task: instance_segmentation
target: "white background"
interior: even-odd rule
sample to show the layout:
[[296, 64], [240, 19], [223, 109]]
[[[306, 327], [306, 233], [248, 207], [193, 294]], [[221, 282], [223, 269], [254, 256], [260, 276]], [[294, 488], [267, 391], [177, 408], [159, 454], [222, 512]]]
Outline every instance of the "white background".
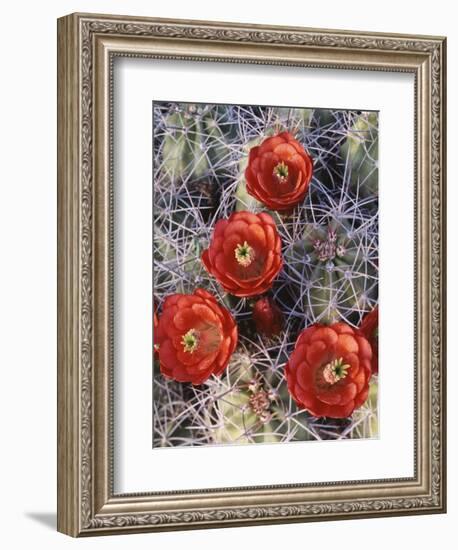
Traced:
[[[115, 320], [115, 492], [125, 492], [302, 483], [324, 481], [411, 477], [413, 472], [413, 276], [399, 277], [399, 272], [413, 274], [413, 159], [414, 78], [408, 74], [341, 71], [210, 63], [188, 63], [124, 58], [115, 62], [114, 158], [116, 226], [115, 249], [116, 273]], [[372, 440], [237, 446], [233, 445], [151, 450], [152, 419], [151, 414], [151, 302], [146, 297], [151, 295], [152, 267], [151, 132], [151, 98], [178, 98], [183, 101], [312, 106], [379, 110], [380, 183], [380, 392], [380, 438]], [[403, 183], [396, 186], [396, 201], [392, 201], [394, 180]], [[192, 477], [182, 465], [192, 463]], [[273, 468], [272, 464], [288, 464], [288, 468]], [[194, 82], [193, 86], [179, 86], [184, 82]], [[237, 463], [256, 467], [236, 467]]]
[[[325, 27], [448, 35], [449, 152], [453, 153], [458, 147], [454, 126], [457, 116], [458, 77], [456, 16], [449, 0], [406, 2], [387, 0], [369, 5], [365, 0], [341, 1], [270, 3], [260, 1], [232, 0], [228, 3], [172, 0], [162, 3], [134, 0], [123, 2], [113, 0], [27, 2], [19, 1], [3, 7], [1, 42], [2, 61], [1, 118], [2, 161], [0, 165], [2, 192], [0, 207], [2, 258], [0, 289], [1, 333], [0, 348], [2, 379], [0, 404], [2, 433], [1, 454], [1, 542], [5, 548], [57, 549], [73, 547], [98, 548], [182, 548], [248, 548], [254, 545], [272, 549], [287, 545], [341, 549], [398, 547], [402, 541], [414, 549], [450, 548], [455, 537], [458, 508], [456, 463], [458, 459], [457, 403], [453, 391], [458, 384], [458, 373], [454, 366], [452, 349], [448, 376], [449, 398], [449, 514], [443, 515], [219, 530], [74, 540], [55, 532], [56, 408], [56, 300], [55, 296], [56, 262], [56, 205], [55, 182], [56, 150], [55, 18], [74, 11], [88, 11]], [[453, 276], [457, 263], [458, 218], [451, 209], [449, 228], [449, 270]], [[453, 278], [449, 279], [449, 332], [453, 338], [458, 328], [453, 306], [458, 298]], [[449, 205], [457, 205], [457, 170], [450, 153], [449, 174]]]

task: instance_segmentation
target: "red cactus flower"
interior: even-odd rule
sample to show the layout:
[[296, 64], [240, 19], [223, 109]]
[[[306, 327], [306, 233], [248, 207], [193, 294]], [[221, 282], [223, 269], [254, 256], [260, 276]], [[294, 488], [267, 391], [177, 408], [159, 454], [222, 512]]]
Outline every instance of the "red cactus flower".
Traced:
[[244, 297], [258, 295], [267, 291], [282, 267], [281, 242], [275, 223], [270, 215], [265, 213], [255, 214], [245, 211], [240, 211], [232, 214], [228, 219], [220, 220], [216, 223], [209, 248], [202, 254], [202, 261], [208, 272], [216, 278], [227, 292], [239, 297]]
[[158, 320], [159, 322], [158, 316], [156, 312], [156, 305], [154, 301], [153, 304], [153, 341], [154, 357], [157, 358], [158, 356], [157, 334], [158, 324]]
[[236, 346], [238, 337], [237, 327], [233, 318], [229, 311], [217, 303], [213, 295], [202, 289], [197, 289], [192, 295], [174, 294], [166, 298], [159, 321], [157, 332], [157, 341], [159, 349], [160, 368], [163, 375], [180, 382], [190, 382], [195, 385], [203, 383], [213, 374], [218, 375], [224, 371]]
[[359, 327], [360, 330], [370, 343], [373, 351], [371, 366], [372, 366], [372, 371], [374, 374], [378, 373], [378, 307], [374, 309], [364, 317]]
[[362, 334], [345, 323], [336, 323], [329, 326], [317, 324], [304, 329], [299, 336], [294, 349], [285, 368], [285, 372], [289, 391], [298, 405], [317, 417], [345, 418], [349, 416], [367, 400], [371, 370], [372, 351], [370, 344]]
[[273, 299], [269, 297], [264, 297], [257, 300], [253, 308], [253, 318], [255, 322], [257, 331], [269, 337], [279, 334], [283, 325], [283, 315], [281, 311], [275, 303]]
[[265, 139], [260, 146], [253, 147], [250, 151], [248, 165], [245, 172], [248, 193], [265, 205], [270, 209], [280, 211], [289, 210], [302, 201], [307, 192], [312, 177], [313, 167], [312, 159], [302, 146], [290, 133], [285, 131], [277, 135]]

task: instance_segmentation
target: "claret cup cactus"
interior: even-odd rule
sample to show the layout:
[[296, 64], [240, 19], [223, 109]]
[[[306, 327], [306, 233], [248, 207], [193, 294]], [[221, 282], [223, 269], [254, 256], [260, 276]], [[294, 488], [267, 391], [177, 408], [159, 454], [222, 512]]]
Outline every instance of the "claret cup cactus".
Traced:
[[[153, 107], [153, 234], [154, 349], [153, 390], [153, 447], [269, 443], [377, 437], [378, 431], [378, 367], [378, 200], [378, 113], [365, 111], [238, 105], [219, 105], [155, 101]], [[342, 326], [357, 341], [359, 357], [371, 364], [371, 374], [365, 364], [363, 381], [351, 361], [351, 349], [306, 367], [307, 351], [295, 348], [305, 330], [317, 327]], [[319, 401], [342, 395], [340, 409], [307, 401], [312, 385]], [[319, 370], [321, 384], [302, 386], [313, 365]], [[192, 297], [199, 287], [205, 294], [204, 304]], [[370, 356], [360, 334], [369, 342], [372, 352]], [[355, 382], [357, 398], [350, 396]]]

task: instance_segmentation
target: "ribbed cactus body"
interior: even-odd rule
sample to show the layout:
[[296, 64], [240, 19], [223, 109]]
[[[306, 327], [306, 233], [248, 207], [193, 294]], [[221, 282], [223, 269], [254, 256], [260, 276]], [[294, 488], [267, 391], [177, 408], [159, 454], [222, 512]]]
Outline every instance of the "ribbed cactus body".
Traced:
[[[332, 323], [341, 320], [359, 322], [362, 314], [371, 309], [371, 303], [377, 299], [376, 268], [371, 249], [372, 243], [367, 241], [367, 231], [360, 229], [353, 229], [343, 220], [332, 220], [326, 225], [306, 224], [302, 239], [296, 242], [286, 251], [285, 269], [294, 273], [294, 281], [300, 278], [298, 289], [302, 295], [304, 313], [309, 315], [315, 322]], [[302, 293], [303, 285], [307, 290]]]
[[191, 104], [173, 111], [167, 116], [165, 123], [168, 129], [168, 133], [164, 138], [162, 152], [163, 168], [173, 181], [184, 179], [195, 180], [212, 174], [224, 160], [228, 153], [228, 140], [233, 132], [221, 109], [204, 107]]
[[242, 211], [246, 210], [252, 212], [258, 212], [266, 210], [264, 205], [248, 193], [246, 185], [245, 172], [248, 165], [248, 159], [249, 151], [260, 144], [264, 138], [264, 136], [260, 136], [250, 140], [243, 149], [242, 155], [238, 164], [238, 174], [237, 185], [235, 193], [235, 211]]
[[361, 408], [356, 410], [353, 414], [353, 422], [355, 427], [347, 432], [349, 433], [344, 432], [344, 436], [352, 439], [371, 438], [377, 438], [379, 435], [379, 429], [377, 413], [378, 391], [378, 384], [376, 379], [373, 376], [369, 388], [369, 394], [367, 400]]
[[[303, 440], [311, 438], [303, 427], [291, 420], [292, 415], [291, 406], [296, 410], [291, 401], [281, 369], [275, 370], [260, 370], [250, 362], [249, 355], [241, 359], [235, 359], [223, 382], [223, 387], [228, 389], [215, 394], [214, 405], [215, 410], [211, 416], [213, 425], [212, 430], [214, 441], [218, 443], [237, 443], [244, 444], [256, 442], [271, 442], [287, 441], [293, 438]], [[215, 393], [219, 390], [214, 388]]]
[[343, 163], [346, 164], [347, 170], [350, 174], [350, 184], [353, 191], [364, 197], [378, 194], [378, 117], [376, 112], [360, 114], [348, 132], [348, 136], [341, 146], [340, 153]]

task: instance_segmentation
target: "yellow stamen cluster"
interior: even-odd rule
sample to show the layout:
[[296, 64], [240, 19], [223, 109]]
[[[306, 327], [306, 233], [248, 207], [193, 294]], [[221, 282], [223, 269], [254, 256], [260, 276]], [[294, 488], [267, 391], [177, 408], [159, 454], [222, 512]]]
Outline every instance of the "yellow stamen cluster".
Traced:
[[343, 363], [343, 358], [339, 358], [332, 361], [326, 365], [323, 370], [323, 377], [326, 382], [331, 385], [346, 377], [348, 373], [349, 365]]
[[198, 332], [194, 329], [190, 329], [187, 333], [182, 336], [183, 351], [193, 353], [197, 348], [199, 343]]
[[278, 179], [279, 183], [283, 183], [287, 181], [288, 179], [289, 171], [288, 167], [284, 161], [282, 161], [276, 165], [273, 171], [273, 175]]
[[246, 241], [242, 244], [238, 244], [235, 249], [234, 254], [235, 252], [235, 257], [238, 263], [244, 267], [248, 267], [252, 262], [254, 258], [254, 251], [252, 247]]

